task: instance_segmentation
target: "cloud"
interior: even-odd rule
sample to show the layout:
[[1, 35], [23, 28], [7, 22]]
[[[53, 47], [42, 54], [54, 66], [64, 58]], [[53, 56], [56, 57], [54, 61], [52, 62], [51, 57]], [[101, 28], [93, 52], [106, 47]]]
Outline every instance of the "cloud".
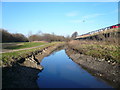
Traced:
[[89, 19], [98, 17], [106, 14], [91, 14], [89, 15], [83, 16], [81, 19], [71, 20], [68, 22], [75, 23], [81, 23], [86, 22], [93, 23], [94, 21], [89, 20]]
[[72, 20], [68, 22], [73, 23], [94, 23], [96, 21], [92, 20], [83, 20], [77, 19], [79, 20], [75, 19], [77, 20]]
[[93, 18], [104, 15], [105, 14], [92, 14], [88, 15], [81, 17], [84, 19], [88, 19]]
[[73, 12], [66, 13], [66, 16], [73, 17], [73, 16], [77, 16], [79, 13], [77, 11], [73, 11]]
[[72, 20], [69, 22], [74, 23], [80, 23], [85, 21], [82, 20]]

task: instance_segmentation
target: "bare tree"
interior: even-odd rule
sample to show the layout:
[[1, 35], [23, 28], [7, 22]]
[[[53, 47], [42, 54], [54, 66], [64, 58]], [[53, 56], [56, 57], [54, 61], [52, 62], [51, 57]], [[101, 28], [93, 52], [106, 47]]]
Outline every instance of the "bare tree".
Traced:
[[30, 43], [32, 40], [33, 40], [31, 36], [32, 36], [32, 31], [29, 31], [28, 34], [28, 39]]
[[73, 39], [77, 37], [79, 35], [77, 34], [79, 33], [75, 32], [71, 35], [71, 39], [72, 37]]

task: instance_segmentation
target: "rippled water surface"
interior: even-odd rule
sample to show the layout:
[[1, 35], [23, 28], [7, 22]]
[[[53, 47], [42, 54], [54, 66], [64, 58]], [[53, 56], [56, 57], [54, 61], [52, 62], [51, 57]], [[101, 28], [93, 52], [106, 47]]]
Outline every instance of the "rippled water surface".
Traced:
[[79, 65], [74, 62], [66, 55], [65, 50], [61, 50], [61, 51], [56, 52], [47, 57], [46, 57], [42, 60], [41, 65], [44, 67], [43, 71], [38, 74], [39, 78], [37, 79], [37, 83], [40, 89], [41, 88], [111, 88], [111, 86], [110, 86], [105, 82], [104, 81], [97, 78], [93, 76], [85, 70], [80, 67]]

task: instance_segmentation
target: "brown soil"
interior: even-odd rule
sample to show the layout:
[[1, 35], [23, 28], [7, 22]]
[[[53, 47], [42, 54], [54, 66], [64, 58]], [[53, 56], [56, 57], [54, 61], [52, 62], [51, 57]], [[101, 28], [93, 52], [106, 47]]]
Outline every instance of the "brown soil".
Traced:
[[120, 88], [120, 68], [119, 64], [113, 64], [113, 65], [109, 63], [110, 62], [103, 60], [105, 59], [100, 59], [89, 56], [82, 54], [79, 53], [74, 50], [73, 50], [69, 48], [67, 48], [66, 51], [67, 55], [75, 62], [81, 66], [81, 67], [85, 69], [93, 75], [97, 76], [98, 77], [103, 79], [113, 86], [113, 87]]
[[[25, 58], [22, 58], [14, 63], [11, 64], [11, 66], [8, 66], [2, 67], [2, 87], [3, 89], [8, 88], [38, 88], [37, 84], [36, 82], [38, 73], [44, 68], [40, 65], [40, 63], [44, 57], [45, 57], [51, 54], [53, 51], [62, 46], [64, 46], [64, 44], [61, 45], [61, 44], [57, 45], [51, 46], [45, 48], [41, 51], [40, 51], [37, 53], [31, 53], [33, 54]], [[15, 60], [17, 59], [12, 59]]]

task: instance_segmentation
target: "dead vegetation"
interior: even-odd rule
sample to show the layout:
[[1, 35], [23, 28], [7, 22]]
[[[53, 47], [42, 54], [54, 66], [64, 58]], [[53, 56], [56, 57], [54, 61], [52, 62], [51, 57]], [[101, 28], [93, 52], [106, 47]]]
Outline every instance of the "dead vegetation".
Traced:
[[120, 55], [119, 50], [120, 48], [118, 44], [112, 43], [114, 44], [111, 43], [100, 41], [81, 40], [80, 41], [78, 40], [73, 40], [69, 42], [68, 45], [68, 46], [74, 50], [75, 50], [80, 53], [83, 54], [88, 55], [99, 58], [104, 59], [108, 61], [114, 63], [112, 62], [116, 62], [120, 63]]

